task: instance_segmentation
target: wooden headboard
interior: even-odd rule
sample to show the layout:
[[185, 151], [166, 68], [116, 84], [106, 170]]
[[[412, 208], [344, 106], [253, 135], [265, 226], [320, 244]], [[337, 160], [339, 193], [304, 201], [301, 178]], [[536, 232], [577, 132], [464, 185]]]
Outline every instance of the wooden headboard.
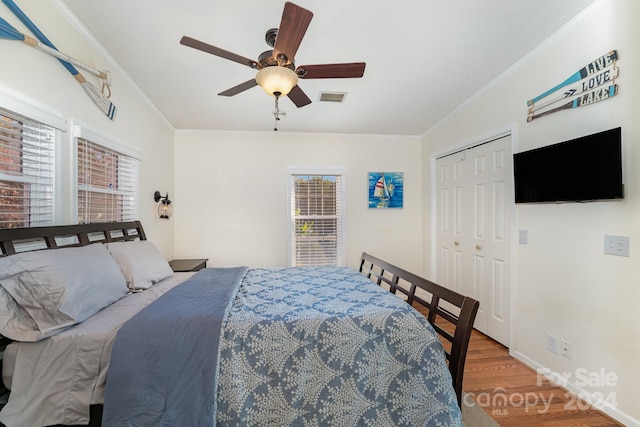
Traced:
[[37, 227], [0, 229], [0, 256], [11, 255], [24, 250], [45, 249], [55, 249], [65, 247], [85, 246], [93, 243], [138, 240], [147, 240], [140, 221], [131, 221], [129, 222], [115, 222]]
[[418, 310], [427, 316], [428, 320], [442, 339], [446, 341], [445, 350], [449, 368], [459, 405], [461, 405], [463, 376], [467, 351], [474, 322], [479, 305], [478, 301], [436, 284], [367, 253], [363, 251], [360, 262], [359, 271], [378, 285], [386, 287], [394, 294], [399, 292], [405, 295], [407, 303], [413, 306], [419, 304]]

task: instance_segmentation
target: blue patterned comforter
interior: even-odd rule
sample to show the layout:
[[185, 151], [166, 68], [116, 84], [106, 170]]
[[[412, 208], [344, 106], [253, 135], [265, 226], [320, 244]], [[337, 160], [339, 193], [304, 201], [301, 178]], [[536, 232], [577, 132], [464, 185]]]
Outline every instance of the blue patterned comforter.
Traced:
[[224, 323], [220, 343], [217, 402], [217, 425], [230, 426], [460, 426], [461, 418], [441, 344], [435, 332], [423, 316], [397, 297], [373, 284], [353, 269], [338, 267], [252, 269], [246, 274]]
[[[399, 298], [372, 283], [354, 270], [344, 267], [250, 269], [237, 279], [223, 280], [210, 269], [203, 270], [150, 305], [123, 326], [116, 339], [107, 376], [103, 426], [135, 426], [159, 425], [200, 426], [353, 426], [461, 426], [461, 417], [442, 347], [436, 333], [424, 317]], [[213, 310], [224, 315], [212, 316]], [[220, 268], [220, 274], [231, 272]]]

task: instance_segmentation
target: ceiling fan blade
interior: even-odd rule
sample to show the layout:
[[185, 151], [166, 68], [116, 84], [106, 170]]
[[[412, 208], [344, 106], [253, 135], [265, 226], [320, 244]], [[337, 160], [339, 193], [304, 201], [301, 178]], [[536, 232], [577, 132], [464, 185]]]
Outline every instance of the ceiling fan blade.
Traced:
[[247, 81], [236, 86], [226, 90], [217, 95], [230, 97], [240, 93], [258, 85], [255, 79], [252, 79]]
[[342, 78], [359, 78], [363, 76], [366, 64], [362, 61], [357, 63], [326, 64], [316, 65], [305, 65], [299, 66], [296, 70], [296, 72], [301, 79]]
[[292, 89], [287, 96], [288, 96], [295, 105], [299, 108], [307, 105], [311, 103], [311, 101], [308, 97], [298, 85], [295, 85]]
[[293, 62], [296, 53], [310, 23], [313, 16], [312, 12], [290, 2], [286, 2], [284, 8], [273, 51], [273, 57], [278, 59], [279, 55], [285, 55], [287, 64]]
[[183, 36], [180, 41], [181, 44], [204, 52], [248, 66], [252, 68], [257, 68], [257, 63], [255, 60], [249, 59], [225, 50], [206, 43], [187, 36]]

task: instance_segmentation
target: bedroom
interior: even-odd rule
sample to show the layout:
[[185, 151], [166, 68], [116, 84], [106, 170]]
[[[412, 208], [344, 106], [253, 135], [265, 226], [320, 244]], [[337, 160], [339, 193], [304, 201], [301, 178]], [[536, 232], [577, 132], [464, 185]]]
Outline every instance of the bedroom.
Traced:
[[[513, 135], [513, 153], [618, 126], [623, 128], [626, 194], [624, 201], [578, 204], [513, 206], [513, 230], [528, 230], [529, 245], [512, 244], [512, 354], [532, 366], [548, 367], [552, 372], [600, 371], [601, 367], [619, 377], [614, 390], [618, 405], [609, 412], [627, 425], [637, 425], [640, 418], [635, 392], [640, 373], [634, 364], [640, 352], [638, 341], [638, 312], [632, 304], [638, 294], [638, 265], [632, 261], [640, 232], [637, 221], [640, 209], [634, 184], [639, 180], [633, 167], [640, 159], [635, 143], [638, 126], [633, 101], [640, 92], [633, 78], [640, 66], [637, 51], [638, 30], [631, 21], [640, 15], [637, 4], [630, 1], [598, 1], [585, 15], [545, 43], [428, 131], [410, 135], [287, 133], [283, 123], [296, 121], [292, 114], [284, 119], [280, 133], [270, 132], [271, 120], [264, 132], [202, 131], [177, 130], [95, 50], [51, 3], [19, 4], [58, 46], [78, 57], [112, 69], [114, 94], [120, 112], [112, 124], [100, 113], [63, 68], [18, 43], [3, 42], [2, 52], [16, 60], [0, 69], [0, 82], [5, 109], [19, 103], [63, 120], [71, 116], [94, 132], [135, 148], [142, 154], [138, 210], [148, 234], [168, 258], [209, 257], [214, 265], [225, 266], [241, 263], [254, 266], [287, 265], [286, 180], [287, 166], [341, 166], [347, 170], [346, 264], [355, 265], [363, 248], [413, 271], [435, 278], [436, 265], [433, 258], [431, 168], [433, 157], [509, 130]], [[612, 49], [620, 51], [620, 93], [615, 99], [582, 109], [560, 113], [526, 124], [526, 100], [564, 78], [577, 67]], [[405, 208], [397, 211], [369, 211], [366, 207], [366, 172], [377, 169], [405, 171]], [[614, 257], [602, 254], [604, 234], [631, 236], [631, 257]], [[168, 192], [174, 203], [174, 216], [168, 221], [158, 219], [152, 197], [154, 191]], [[563, 358], [546, 350], [546, 335], [550, 333], [573, 343], [573, 359]], [[71, 195], [64, 191], [59, 202], [59, 223], [74, 223]], [[63, 169], [59, 178], [66, 188], [73, 188], [71, 173]], [[270, 114], [270, 103], [250, 114]], [[20, 25], [8, 11], [1, 16], [16, 26]], [[214, 184], [219, 177], [232, 184], [225, 187]], [[314, 163], [309, 165], [310, 153], [314, 153]], [[46, 78], [40, 77], [44, 62]], [[71, 154], [61, 152], [63, 160]]]

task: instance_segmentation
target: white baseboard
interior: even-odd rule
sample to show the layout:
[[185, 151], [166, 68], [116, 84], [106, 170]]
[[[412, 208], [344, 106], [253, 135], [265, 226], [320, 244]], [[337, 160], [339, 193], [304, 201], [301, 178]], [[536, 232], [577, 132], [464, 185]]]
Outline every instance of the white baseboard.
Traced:
[[553, 371], [531, 359], [525, 355], [517, 351], [510, 350], [509, 355], [531, 368], [542, 373], [549, 380], [575, 395], [580, 397], [592, 406], [619, 422], [628, 427], [640, 427], [640, 420], [637, 419], [622, 411], [617, 407], [602, 399], [595, 396], [590, 392], [579, 386], [575, 382], [567, 380], [562, 374]]

